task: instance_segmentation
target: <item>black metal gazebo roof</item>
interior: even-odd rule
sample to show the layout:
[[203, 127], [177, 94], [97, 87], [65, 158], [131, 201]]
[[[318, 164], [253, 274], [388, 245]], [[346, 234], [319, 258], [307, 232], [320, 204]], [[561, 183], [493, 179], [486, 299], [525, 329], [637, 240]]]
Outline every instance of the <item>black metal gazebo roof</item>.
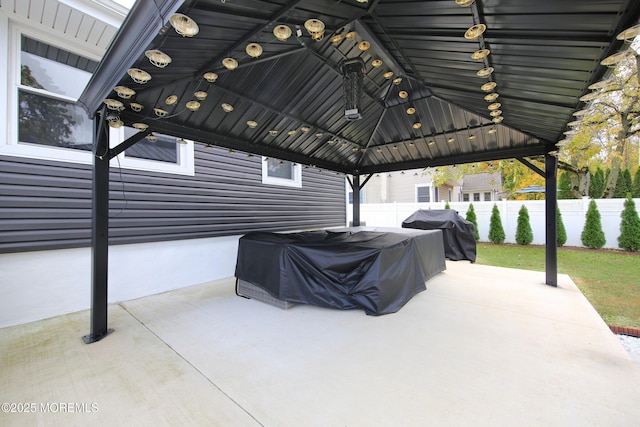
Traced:
[[[599, 80], [607, 70], [599, 61], [621, 48], [615, 34], [636, 23], [640, 12], [640, 3], [630, 0], [556, 0], [518, 1], [478, 0], [462, 7], [457, 0], [292, 0], [139, 0], [134, 6], [80, 100], [91, 114], [99, 110], [107, 98], [123, 101], [124, 110], [119, 114], [125, 123], [143, 122], [155, 131], [229, 148], [252, 152], [347, 173], [365, 173], [537, 155], [553, 150], [591, 84]], [[361, 57], [365, 65], [360, 109], [363, 119], [349, 122], [344, 117], [342, 62]], [[174, 12], [186, 15], [197, 24], [199, 31], [193, 38], [179, 35], [169, 23]], [[157, 49], [170, 56], [172, 62], [162, 69], [151, 64], [144, 52]], [[312, 18], [325, 23], [324, 37], [317, 42], [304, 26]], [[131, 68], [145, 70], [152, 78], [147, 84], [136, 83], [126, 72]], [[208, 93], [195, 113], [185, 107], [197, 90]], [[293, 33], [285, 42], [277, 39], [272, 31], [279, 25], [287, 25]], [[255, 59], [244, 50], [249, 43], [260, 43], [264, 52]], [[133, 98], [121, 99], [113, 90], [119, 85], [135, 90]], [[496, 125], [487, 106], [498, 102], [503, 121]], [[485, 24], [486, 29], [478, 38], [465, 38], [468, 28]], [[238, 69], [228, 70], [221, 63], [227, 56], [238, 61]], [[484, 59], [474, 60], [471, 54], [484, 48], [491, 52]], [[220, 77], [211, 84], [203, 76], [212, 71]], [[159, 119], [153, 108], [163, 108], [169, 115]], [[480, 86], [495, 81], [495, 90], [484, 91]], [[131, 111], [131, 101], [144, 106], [141, 112]], [[222, 102], [234, 106], [230, 114], [221, 110]], [[485, 101], [485, 95], [496, 92], [499, 96], [495, 101]], [[495, 70], [486, 77], [478, 77], [478, 70]], [[164, 102], [172, 94], [178, 98], [173, 106]], [[366, 51], [357, 46], [364, 40], [371, 45]], [[254, 129], [247, 126], [248, 120], [258, 123]], [[383, 61], [379, 67], [372, 66], [375, 59]], [[415, 108], [415, 115], [406, 114], [409, 107]]]

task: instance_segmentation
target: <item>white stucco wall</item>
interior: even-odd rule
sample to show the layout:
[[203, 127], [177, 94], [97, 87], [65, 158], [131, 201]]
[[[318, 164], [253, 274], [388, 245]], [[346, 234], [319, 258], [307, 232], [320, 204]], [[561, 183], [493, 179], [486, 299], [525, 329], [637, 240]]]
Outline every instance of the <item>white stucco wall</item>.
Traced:
[[[234, 275], [239, 235], [216, 238], [111, 246], [109, 250], [109, 302], [113, 303], [229, 277]], [[0, 328], [90, 308], [91, 286], [91, 248], [4, 254], [0, 254]]]

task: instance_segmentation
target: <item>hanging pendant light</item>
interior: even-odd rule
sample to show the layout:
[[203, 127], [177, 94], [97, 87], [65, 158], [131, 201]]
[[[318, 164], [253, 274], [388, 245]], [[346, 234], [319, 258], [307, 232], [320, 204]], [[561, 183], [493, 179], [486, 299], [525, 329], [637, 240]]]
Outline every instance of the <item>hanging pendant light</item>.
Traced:
[[127, 71], [127, 72], [132, 79], [137, 83], [141, 84], [145, 84], [151, 80], [151, 75], [147, 72], [143, 70], [136, 68], [132, 68]]
[[207, 95], [208, 95], [206, 91], [197, 91], [193, 93], [196, 99], [201, 101], [206, 99]]
[[476, 75], [479, 77], [485, 78], [489, 76], [494, 72], [494, 68], [492, 67], [487, 67], [477, 71]]
[[201, 105], [200, 102], [193, 100], [186, 103], [186, 108], [193, 112], [198, 111]]
[[498, 85], [494, 82], [487, 82], [481, 86], [481, 90], [488, 92], [492, 91]]
[[159, 68], [164, 68], [171, 63], [172, 60], [170, 56], [166, 54], [159, 50], [145, 50], [145, 55], [153, 65]]
[[117, 86], [113, 89], [119, 97], [124, 99], [128, 99], [137, 93], [134, 90], [124, 86]]
[[317, 19], [310, 19], [306, 21], [305, 21], [304, 25], [307, 30], [311, 36], [314, 36], [314, 34], [324, 33], [325, 25], [321, 20]]
[[251, 57], [256, 58], [262, 55], [263, 51], [263, 49], [261, 45], [257, 43], [249, 43], [246, 47], [246, 53]]
[[154, 112], [158, 117], [162, 118], [167, 116], [168, 115], [168, 111], [165, 110], [160, 108], [154, 108]]
[[234, 58], [228, 57], [226, 59], [225, 57], [222, 61], [223, 66], [229, 70], [235, 70], [238, 66], [238, 62]]
[[184, 37], [192, 37], [198, 34], [199, 28], [195, 21], [189, 17], [183, 14], [178, 13], [174, 13], [170, 18], [170, 23], [178, 34]]
[[218, 74], [214, 72], [208, 72], [204, 74], [205, 81], [206, 80], [210, 83], [211, 83], [215, 82], [218, 78]]
[[292, 30], [286, 25], [279, 25], [274, 28], [273, 33], [276, 38], [281, 41], [286, 41], [292, 34]]
[[486, 30], [486, 25], [484, 24], [476, 24], [468, 29], [463, 36], [467, 39], [472, 40], [479, 38]]
[[104, 102], [109, 110], [120, 111], [124, 110], [124, 104], [120, 101], [113, 99], [105, 99]]
[[484, 96], [485, 101], [490, 102], [494, 102], [499, 96], [499, 94], [495, 92], [488, 94]]
[[358, 44], [358, 47], [361, 51], [365, 51], [369, 49], [371, 45], [370, 44], [368, 41], [363, 41]]

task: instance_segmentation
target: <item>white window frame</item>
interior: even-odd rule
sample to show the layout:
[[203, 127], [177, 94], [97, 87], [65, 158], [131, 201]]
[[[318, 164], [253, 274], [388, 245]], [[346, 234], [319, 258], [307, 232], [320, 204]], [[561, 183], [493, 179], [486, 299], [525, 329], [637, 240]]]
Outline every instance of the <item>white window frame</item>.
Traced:
[[288, 187], [301, 188], [302, 186], [302, 170], [301, 165], [297, 163], [291, 162], [293, 166], [293, 178], [289, 179], [274, 177], [268, 175], [268, 158], [263, 156], [262, 159], [262, 183], [268, 185], [284, 186]]
[[[9, 25], [7, 61], [7, 97], [6, 124], [7, 134], [5, 139], [0, 142], [0, 154], [21, 157], [86, 164], [92, 164], [91, 152], [87, 151], [33, 144], [19, 144], [18, 139], [18, 88], [20, 87], [21, 37], [23, 35], [96, 61], [101, 59], [85, 51], [79, 51], [78, 47], [64, 41], [51, 35], [10, 22]], [[57, 99], [75, 102], [75, 100], [58, 94]]]
[[[178, 150], [177, 155], [178, 163], [172, 163], [155, 160], [131, 157], [127, 157], [123, 151], [115, 158], [110, 161], [110, 166], [119, 168], [175, 174], [191, 176], [195, 176], [194, 147], [194, 141], [183, 139], [187, 144], [179, 144], [176, 142]], [[109, 139], [111, 148], [115, 147], [124, 141], [124, 128], [110, 128]]]
[[[431, 203], [433, 200], [433, 186], [430, 184], [415, 184], [415, 202], [418, 203]], [[429, 201], [427, 202], [421, 202], [417, 199], [419, 199], [418, 188], [423, 188], [425, 187], [429, 188]]]
[[[34, 144], [18, 143], [18, 88], [20, 87], [21, 37], [23, 35], [96, 61], [100, 61], [100, 57], [52, 35], [32, 29], [18, 23], [8, 22], [7, 33], [0, 32], [0, 46], [7, 46], [7, 85], [0, 90], [0, 94], [7, 90], [7, 100], [6, 111], [0, 120], [0, 124], [6, 123], [6, 138], [0, 138], [0, 154], [10, 156], [84, 164], [92, 164], [92, 152], [88, 151]], [[178, 164], [144, 159], [128, 158], [123, 153], [111, 161], [111, 166], [146, 171], [150, 171], [193, 176], [195, 174], [194, 147], [193, 141], [187, 141], [187, 144], [178, 144]], [[110, 146], [114, 147], [124, 140], [124, 130], [110, 128]], [[57, 98], [73, 102], [77, 100], [59, 95]], [[0, 74], [2, 78], [3, 69]]]

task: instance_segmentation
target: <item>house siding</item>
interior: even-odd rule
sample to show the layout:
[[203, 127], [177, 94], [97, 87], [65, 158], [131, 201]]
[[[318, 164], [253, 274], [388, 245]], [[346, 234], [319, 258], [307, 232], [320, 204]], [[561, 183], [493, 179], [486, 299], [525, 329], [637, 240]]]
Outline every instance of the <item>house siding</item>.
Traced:
[[[346, 211], [343, 176], [310, 168], [302, 170], [302, 189], [262, 184], [262, 159], [258, 156], [249, 157], [243, 153], [230, 154], [218, 148], [208, 150], [196, 143], [195, 162], [195, 176], [189, 177], [111, 167], [110, 184], [110, 244], [138, 243], [201, 238], [242, 234], [256, 230], [280, 231], [345, 226]], [[87, 165], [5, 156], [0, 156], [0, 253], [83, 247], [91, 246], [91, 166]]]

